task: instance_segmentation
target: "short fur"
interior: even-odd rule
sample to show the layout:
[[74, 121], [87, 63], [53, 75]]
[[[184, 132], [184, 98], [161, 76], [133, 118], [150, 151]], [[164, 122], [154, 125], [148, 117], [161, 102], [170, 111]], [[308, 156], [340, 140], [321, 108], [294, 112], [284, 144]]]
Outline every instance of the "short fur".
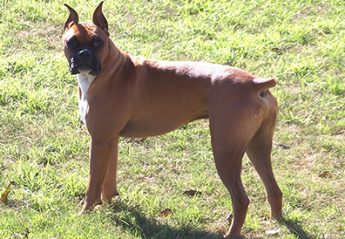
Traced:
[[[90, 167], [89, 181], [83, 211], [91, 209], [96, 205], [110, 200], [113, 196], [118, 194], [116, 184], [118, 137], [146, 137], [166, 133], [197, 119], [209, 118], [212, 147], [217, 170], [222, 181], [230, 193], [233, 207], [233, 222], [226, 237], [230, 238], [240, 236], [249, 202], [241, 181], [241, 166], [243, 154], [247, 153], [265, 186], [273, 217], [282, 217], [282, 194], [273, 175], [271, 164], [272, 139], [277, 113], [277, 102], [268, 89], [276, 84], [275, 79], [258, 77], [246, 71], [233, 67], [202, 62], [173, 62], [152, 60], [131, 56], [117, 49], [109, 37], [107, 22], [102, 12], [102, 2], [95, 11], [92, 23], [80, 23], [75, 11], [69, 7], [70, 15], [65, 24], [65, 31], [63, 38], [65, 55], [70, 63], [71, 72], [76, 75], [79, 71], [78, 81], [85, 81], [80, 74], [85, 74], [85, 70], [93, 71], [95, 63], [100, 66], [100, 72], [94, 71], [94, 78], [87, 88], [80, 82], [81, 101], [87, 101], [87, 107], [83, 109], [82, 115], [91, 138]], [[84, 49], [83, 55], [80, 49]]]

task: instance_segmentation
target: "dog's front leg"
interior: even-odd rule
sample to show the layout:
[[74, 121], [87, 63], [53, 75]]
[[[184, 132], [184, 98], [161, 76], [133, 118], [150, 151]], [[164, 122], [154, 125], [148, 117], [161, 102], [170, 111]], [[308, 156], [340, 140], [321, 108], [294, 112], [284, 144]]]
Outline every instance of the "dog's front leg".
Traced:
[[107, 169], [103, 184], [102, 190], [102, 194], [101, 196], [102, 202], [110, 202], [112, 198], [113, 197], [118, 195], [117, 186], [117, 172], [118, 152], [118, 138], [117, 138], [114, 144], [114, 148], [115, 149], [111, 150], [110, 157], [109, 157]]
[[101, 195], [102, 187], [106, 173], [111, 152], [115, 150], [115, 144], [114, 140], [96, 139], [92, 138], [91, 144], [90, 161], [89, 182], [86, 194], [86, 196], [82, 212], [91, 209], [96, 205], [101, 203]]

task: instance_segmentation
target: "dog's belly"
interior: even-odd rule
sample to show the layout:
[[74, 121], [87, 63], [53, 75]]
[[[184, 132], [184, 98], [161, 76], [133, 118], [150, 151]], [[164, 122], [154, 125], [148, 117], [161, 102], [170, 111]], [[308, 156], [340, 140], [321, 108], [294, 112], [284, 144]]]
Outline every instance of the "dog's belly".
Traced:
[[208, 118], [208, 114], [206, 110], [202, 112], [198, 112], [197, 114], [192, 114], [186, 117], [186, 116], [182, 117], [182, 115], [167, 115], [161, 114], [160, 117], [147, 117], [138, 119], [134, 119], [130, 120], [120, 132], [120, 136], [133, 138], [140, 137], [144, 137], [155, 136], [167, 133], [172, 131], [192, 121], [199, 119]]
[[182, 124], [170, 125], [166, 125], [160, 124], [156, 125], [149, 123], [149, 124], [134, 122], [128, 122], [125, 127], [124, 127], [120, 133], [120, 136], [124, 137], [135, 138], [154, 136], [155, 136], [167, 133], [174, 130], [179, 127], [183, 125], [183, 122]]

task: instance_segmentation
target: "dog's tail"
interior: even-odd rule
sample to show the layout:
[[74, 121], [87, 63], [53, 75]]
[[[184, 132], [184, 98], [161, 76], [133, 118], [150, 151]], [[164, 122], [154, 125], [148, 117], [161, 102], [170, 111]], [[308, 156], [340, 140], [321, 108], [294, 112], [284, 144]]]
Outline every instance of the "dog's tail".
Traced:
[[257, 77], [252, 80], [254, 87], [257, 91], [266, 91], [267, 89], [275, 86], [277, 82], [275, 78], [265, 78]]

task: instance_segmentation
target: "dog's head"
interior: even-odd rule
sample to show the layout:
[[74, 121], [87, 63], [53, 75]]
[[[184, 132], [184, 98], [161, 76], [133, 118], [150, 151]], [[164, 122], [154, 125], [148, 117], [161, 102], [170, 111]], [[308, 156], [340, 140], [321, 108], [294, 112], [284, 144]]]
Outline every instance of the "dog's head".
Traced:
[[64, 52], [69, 64], [69, 69], [72, 74], [77, 74], [83, 72], [95, 75], [99, 74], [109, 50], [109, 40], [108, 23], [102, 11], [103, 2], [101, 2], [93, 13], [93, 23], [79, 23], [79, 18], [77, 12], [72, 8], [66, 4], [65, 5], [69, 11], [69, 16], [65, 23], [65, 31], [63, 35]]

